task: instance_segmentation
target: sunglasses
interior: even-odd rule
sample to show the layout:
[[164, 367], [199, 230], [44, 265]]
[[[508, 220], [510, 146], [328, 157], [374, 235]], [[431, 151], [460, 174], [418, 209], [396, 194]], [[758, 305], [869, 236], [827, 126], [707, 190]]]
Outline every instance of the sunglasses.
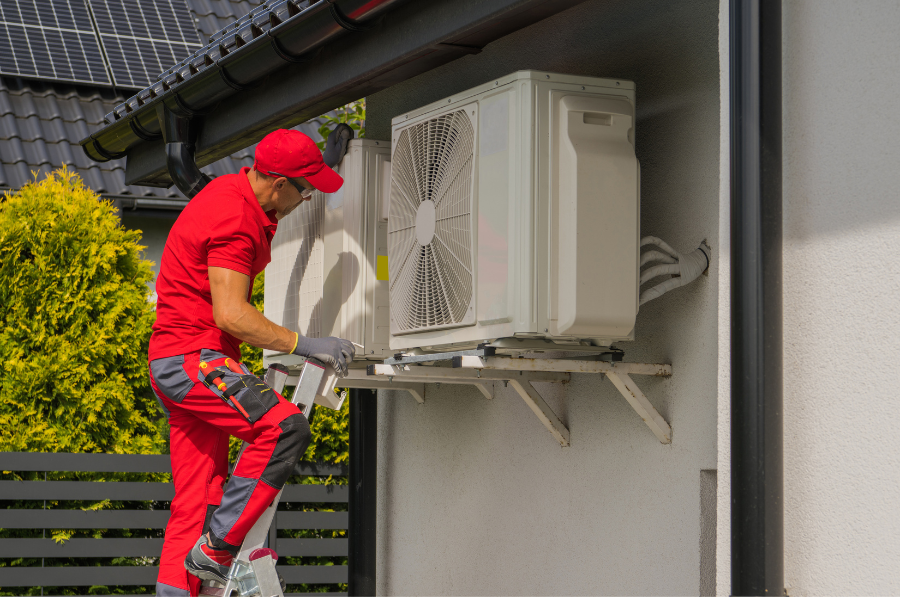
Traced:
[[302, 198], [307, 199], [311, 197], [314, 191], [314, 190], [304, 188], [297, 183], [291, 178], [285, 175], [275, 172], [270, 171], [266, 173], [271, 176], [283, 177], [292, 185], [297, 189], [300, 194]]

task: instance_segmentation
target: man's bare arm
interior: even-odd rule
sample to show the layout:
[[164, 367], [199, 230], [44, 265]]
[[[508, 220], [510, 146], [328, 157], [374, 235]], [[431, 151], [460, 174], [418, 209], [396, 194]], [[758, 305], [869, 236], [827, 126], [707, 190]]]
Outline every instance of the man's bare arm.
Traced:
[[270, 321], [251, 304], [247, 300], [251, 282], [250, 277], [236, 271], [220, 267], [209, 267], [208, 270], [213, 307], [213, 315], [216, 325], [222, 330], [253, 346], [280, 352], [288, 353], [293, 350], [297, 338], [295, 333]]

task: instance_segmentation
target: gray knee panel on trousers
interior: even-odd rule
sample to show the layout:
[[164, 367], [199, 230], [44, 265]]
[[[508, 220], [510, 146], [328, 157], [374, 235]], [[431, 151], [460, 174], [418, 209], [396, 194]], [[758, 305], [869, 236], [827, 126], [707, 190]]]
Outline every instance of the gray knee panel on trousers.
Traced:
[[277, 489], [281, 489], [292, 473], [296, 464], [305, 452], [311, 440], [310, 428], [307, 419], [301, 414], [295, 414], [287, 417], [278, 424], [282, 430], [272, 455], [260, 479]]

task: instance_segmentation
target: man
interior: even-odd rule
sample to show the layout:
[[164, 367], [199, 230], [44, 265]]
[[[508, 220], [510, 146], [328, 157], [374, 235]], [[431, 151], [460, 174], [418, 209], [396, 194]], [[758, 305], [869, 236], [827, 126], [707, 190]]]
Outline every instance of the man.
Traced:
[[[273, 391], [241, 364], [240, 341], [254, 346], [319, 359], [343, 375], [354, 356], [353, 344], [337, 338], [310, 339], [270, 322], [249, 303], [253, 279], [270, 261], [270, 244], [278, 222], [318, 190], [331, 194], [340, 188], [344, 180], [323, 162], [322, 155], [312, 140], [298, 131], [278, 130], [265, 137], [256, 148], [254, 168], [213, 180], [189, 202], [168, 235], [157, 280], [157, 317], [149, 347], [151, 383], [170, 423], [170, 449], [175, 493], [165, 537], [156, 591], [159, 596], [198, 595], [201, 578], [223, 581], [243, 538], [285, 483], [309, 443], [310, 427], [298, 408]], [[248, 443], [224, 489], [230, 435]]]

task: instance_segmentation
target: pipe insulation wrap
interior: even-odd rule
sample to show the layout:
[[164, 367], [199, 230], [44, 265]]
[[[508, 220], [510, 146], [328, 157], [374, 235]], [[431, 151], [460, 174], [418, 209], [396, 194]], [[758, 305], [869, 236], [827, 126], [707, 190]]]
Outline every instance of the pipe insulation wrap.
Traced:
[[644, 253], [641, 257], [640, 266], [643, 267], [646, 263], [655, 261], [669, 264], [673, 264], [677, 263], [677, 258], [658, 251], [653, 250]]
[[651, 267], [645, 270], [641, 273], [640, 282], [641, 285], [658, 276], [669, 274], [670, 275], [679, 275], [681, 272], [681, 265], [677, 264], [665, 264]]
[[672, 248], [672, 247], [660, 238], [653, 236], [646, 236], [640, 240], [640, 246], [643, 247], [649, 245], [654, 245], [656, 246], [671, 256], [677, 258], [680, 254]]
[[641, 240], [641, 247], [648, 246], [655, 246], [664, 251], [650, 250], [642, 254], [640, 262], [641, 267], [652, 262], [665, 263], [651, 266], [641, 271], [640, 286], [657, 277], [665, 275], [674, 276], [643, 291], [640, 295], [639, 301], [640, 305], [655, 299], [672, 290], [690, 283], [699, 277], [709, 266], [709, 258], [711, 251], [706, 243], [702, 242], [698, 248], [687, 254], [679, 253], [661, 239], [649, 235]]

